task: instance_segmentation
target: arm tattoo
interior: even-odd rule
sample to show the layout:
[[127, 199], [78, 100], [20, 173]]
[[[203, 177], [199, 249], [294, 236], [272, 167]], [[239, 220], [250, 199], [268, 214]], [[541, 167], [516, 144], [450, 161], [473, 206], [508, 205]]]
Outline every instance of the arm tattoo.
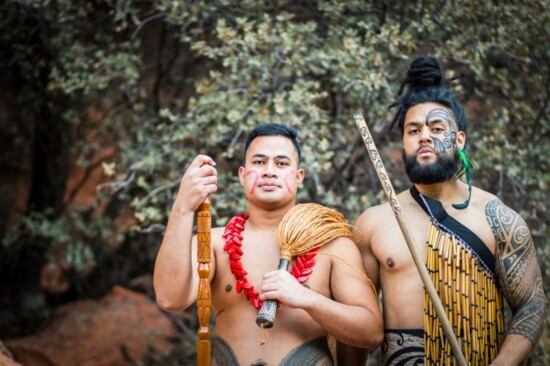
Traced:
[[500, 200], [496, 199], [489, 202], [485, 209], [486, 217], [497, 242], [496, 259], [496, 275], [504, 295], [514, 315], [508, 333], [520, 335], [526, 338], [534, 345], [540, 337], [544, 328], [545, 310], [545, 299], [542, 282], [542, 278], [533, 241], [526, 223], [517, 213], [506, 206]]

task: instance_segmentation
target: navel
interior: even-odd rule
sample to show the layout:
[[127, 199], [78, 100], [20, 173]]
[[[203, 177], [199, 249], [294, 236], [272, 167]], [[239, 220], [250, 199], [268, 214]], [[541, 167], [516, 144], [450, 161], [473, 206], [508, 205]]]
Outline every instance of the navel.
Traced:
[[232, 287], [229, 283], [225, 288], [226, 292], [230, 292], [232, 289]]
[[395, 264], [392, 258], [387, 258], [386, 264], [387, 262], [388, 267], [393, 268]]

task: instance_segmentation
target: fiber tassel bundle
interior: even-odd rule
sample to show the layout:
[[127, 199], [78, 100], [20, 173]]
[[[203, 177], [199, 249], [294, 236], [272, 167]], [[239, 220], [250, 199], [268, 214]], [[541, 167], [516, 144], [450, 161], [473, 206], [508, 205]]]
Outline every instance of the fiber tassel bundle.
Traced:
[[281, 252], [281, 258], [291, 259], [293, 257], [304, 254], [316, 248], [324, 245], [339, 237], [343, 237], [352, 238], [352, 234], [349, 226], [346, 222], [344, 216], [339, 212], [321, 205], [313, 203], [297, 204], [287, 212], [278, 226], [277, 235], [278, 242]]
[[[468, 246], [455, 236], [440, 229], [432, 222], [429, 229], [426, 258], [426, 265], [461, 347], [469, 365], [487, 365], [495, 358], [504, 339], [504, 317], [502, 295], [492, 274], [484, 268]], [[451, 347], [446, 338], [442, 336], [441, 326], [430, 298], [426, 293], [425, 298], [425, 312], [424, 316], [426, 365], [454, 365]]]
[[[277, 233], [278, 244], [281, 252], [279, 265], [278, 269], [287, 269], [292, 257], [302, 255], [326, 244], [339, 237], [343, 237], [352, 238], [352, 233], [342, 214], [336, 211], [315, 203], [297, 204], [287, 212], [278, 226]], [[273, 327], [278, 305], [277, 300], [268, 300], [263, 303], [256, 320], [257, 325], [264, 329]]]

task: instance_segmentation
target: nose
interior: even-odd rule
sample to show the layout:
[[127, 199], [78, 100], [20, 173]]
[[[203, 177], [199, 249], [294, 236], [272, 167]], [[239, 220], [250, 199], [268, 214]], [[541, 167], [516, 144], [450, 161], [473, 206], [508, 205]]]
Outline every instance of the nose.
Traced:
[[423, 126], [419, 135], [420, 139], [420, 143], [428, 144], [433, 142], [433, 139], [430, 133], [429, 127], [427, 126]]
[[269, 178], [276, 177], [275, 166], [276, 165], [272, 162], [267, 162], [263, 171], [262, 174], [263, 177], [267, 177]]

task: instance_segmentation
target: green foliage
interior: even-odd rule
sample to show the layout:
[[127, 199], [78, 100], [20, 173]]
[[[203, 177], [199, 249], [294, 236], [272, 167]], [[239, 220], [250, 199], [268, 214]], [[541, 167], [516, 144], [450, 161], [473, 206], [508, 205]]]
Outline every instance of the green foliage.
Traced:
[[[95, 232], [103, 223], [101, 219], [94, 222], [94, 227], [90, 227], [85, 217], [75, 211], [68, 213], [70, 215], [51, 218], [51, 210], [47, 212], [32, 212], [22, 218], [20, 230], [27, 235], [37, 240], [47, 241], [48, 245], [46, 256], [49, 263], [62, 263], [76, 269], [78, 272], [87, 272], [95, 265], [94, 258], [91, 247], [91, 241], [95, 236]], [[3, 239], [3, 245], [9, 249], [15, 249], [10, 247], [18, 245], [20, 237], [16, 235], [12, 236], [8, 236]]]
[[110, 44], [106, 45], [106, 49], [96, 49], [81, 43], [75, 43], [63, 51], [59, 58], [59, 66], [54, 66], [51, 71], [48, 86], [50, 92], [59, 91], [69, 96], [80, 91], [84, 96], [90, 93], [105, 90], [113, 82], [118, 81], [120, 91], [136, 84], [138, 79], [140, 59], [136, 54], [130, 52], [135, 49], [135, 44], [128, 43]]

